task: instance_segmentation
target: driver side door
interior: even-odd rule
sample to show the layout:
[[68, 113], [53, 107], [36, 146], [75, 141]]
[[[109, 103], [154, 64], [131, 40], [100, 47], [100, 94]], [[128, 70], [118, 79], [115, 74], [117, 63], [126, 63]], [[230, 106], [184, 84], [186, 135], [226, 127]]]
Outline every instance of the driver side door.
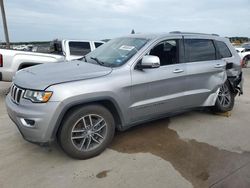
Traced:
[[131, 95], [131, 100], [132, 102], [130, 107], [131, 115], [131, 123], [133, 123], [149, 119], [156, 118], [170, 112], [176, 111], [182, 109], [184, 106], [184, 95], [186, 83], [186, 66], [184, 62], [182, 62], [183, 50], [183, 45], [181, 37], [176, 39], [170, 39], [164, 40], [158, 43], [150, 49], [150, 51], [146, 54], [158, 56], [161, 64], [159, 68], [155, 68], [139, 70], [134, 67], [131, 71], [132, 82]]

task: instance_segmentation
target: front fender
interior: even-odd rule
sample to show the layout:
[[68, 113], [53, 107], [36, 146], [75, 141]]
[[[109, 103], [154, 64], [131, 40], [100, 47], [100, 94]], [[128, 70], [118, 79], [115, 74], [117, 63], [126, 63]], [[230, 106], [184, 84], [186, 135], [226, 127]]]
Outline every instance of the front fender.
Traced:
[[52, 139], [55, 138], [58, 131], [61, 125], [63, 119], [66, 115], [71, 110], [75, 108], [80, 107], [85, 105], [94, 104], [102, 104], [107, 101], [113, 104], [119, 116], [121, 122], [120, 123], [117, 128], [118, 130], [122, 130], [126, 120], [125, 121], [124, 112], [122, 112], [120, 104], [117, 103], [116, 100], [111, 97], [107, 96], [108, 97], [101, 96], [103, 97], [99, 97], [81, 98], [75, 97], [67, 99], [61, 103], [61, 106], [59, 115], [53, 130]]

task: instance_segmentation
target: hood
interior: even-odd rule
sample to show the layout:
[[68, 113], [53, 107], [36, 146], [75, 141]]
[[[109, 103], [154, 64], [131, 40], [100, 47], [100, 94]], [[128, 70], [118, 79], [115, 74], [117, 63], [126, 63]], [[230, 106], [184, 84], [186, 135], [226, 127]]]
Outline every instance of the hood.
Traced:
[[50, 63], [34, 66], [18, 71], [15, 76], [14, 81], [15, 84], [23, 88], [38, 90], [45, 90], [48, 86], [61, 83], [89, 79], [104, 76], [112, 72], [112, 68], [89, 63], [81, 61], [71, 61], [73, 62]]

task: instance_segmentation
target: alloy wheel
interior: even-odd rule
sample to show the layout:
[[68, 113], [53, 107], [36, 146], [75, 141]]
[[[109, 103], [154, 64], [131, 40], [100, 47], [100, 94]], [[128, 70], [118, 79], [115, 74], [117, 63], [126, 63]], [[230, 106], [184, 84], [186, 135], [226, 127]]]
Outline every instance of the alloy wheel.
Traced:
[[88, 114], [78, 120], [77, 120], [72, 129], [71, 134], [71, 140], [75, 148], [81, 151], [89, 151], [94, 149], [101, 145], [105, 138], [107, 134], [107, 125], [105, 120], [102, 116], [95, 114]]
[[218, 96], [219, 103], [224, 107], [228, 107], [230, 105], [231, 101], [231, 96], [230, 91], [227, 85], [225, 84], [223, 84], [220, 89]]

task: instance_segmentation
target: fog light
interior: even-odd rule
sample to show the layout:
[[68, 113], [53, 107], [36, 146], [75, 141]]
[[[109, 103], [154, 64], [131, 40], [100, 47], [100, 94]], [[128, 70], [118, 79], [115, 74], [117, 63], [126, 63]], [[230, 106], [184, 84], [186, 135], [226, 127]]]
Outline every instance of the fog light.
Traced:
[[33, 128], [35, 124], [35, 120], [27, 119], [21, 118], [21, 121], [24, 126]]

